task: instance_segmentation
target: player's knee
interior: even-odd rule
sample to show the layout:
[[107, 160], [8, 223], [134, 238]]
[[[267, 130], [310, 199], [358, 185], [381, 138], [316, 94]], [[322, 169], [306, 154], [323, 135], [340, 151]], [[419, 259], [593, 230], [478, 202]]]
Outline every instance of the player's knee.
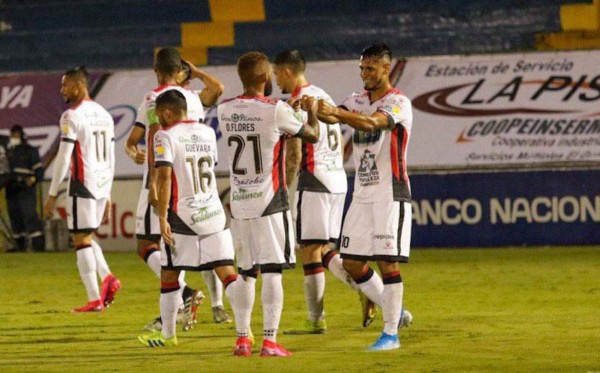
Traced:
[[173, 283], [178, 282], [179, 275], [180, 271], [176, 270], [168, 270], [162, 269], [161, 272], [161, 282], [166, 283]]
[[144, 244], [139, 243], [137, 248], [137, 252], [140, 258], [146, 262], [150, 256], [151, 255], [155, 252], [159, 252], [158, 245], [155, 243], [142, 243]]
[[359, 278], [359, 277], [363, 276], [365, 270], [366, 264], [363, 262], [345, 259], [343, 261], [343, 265], [344, 269], [348, 272], [353, 279]]

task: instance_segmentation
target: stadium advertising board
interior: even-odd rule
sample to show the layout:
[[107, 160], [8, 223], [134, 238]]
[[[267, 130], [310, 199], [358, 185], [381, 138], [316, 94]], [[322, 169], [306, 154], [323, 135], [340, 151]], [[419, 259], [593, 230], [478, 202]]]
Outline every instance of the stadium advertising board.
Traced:
[[600, 162], [600, 51], [580, 52], [543, 53], [412, 59], [408, 61], [400, 78], [396, 85], [411, 98], [414, 109], [414, 126], [410, 149], [410, 164], [414, 167], [449, 167], [483, 165], [513, 165], [574, 162]]
[[453, 174], [411, 175], [413, 191], [413, 247], [466, 247], [540, 245], [597, 245], [600, 241], [600, 183], [600, 171], [581, 171], [496, 172]]

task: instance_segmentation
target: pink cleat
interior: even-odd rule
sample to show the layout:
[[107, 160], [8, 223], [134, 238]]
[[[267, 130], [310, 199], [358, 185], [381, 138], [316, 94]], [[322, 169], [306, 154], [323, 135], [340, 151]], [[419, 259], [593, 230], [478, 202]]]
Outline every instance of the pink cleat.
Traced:
[[102, 303], [100, 299], [97, 300], [88, 302], [85, 306], [71, 310], [73, 311], [70, 312], [74, 313], [95, 312], [103, 312], [104, 308]]
[[292, 353], [284, 349], [281, 345], [271, 341], [267, 340], [263, 340], [262, 348], [260, 354], [261, 357], [287, 357], [292, 355]]
[[251, 342], [249, 338], [247, 337], [239, 337], [236, 342], [236, 345], [234, 351], [234, 356], [239, 356], [246, 357], [251, 355]]
[[104, 307], [108, 307], [109, 305], [113, 303], [116, 292], [120, 290], [121, 286], [120, 280], [110, 273], [103, 281], [102, 287], [101, 298], [103, 301]]

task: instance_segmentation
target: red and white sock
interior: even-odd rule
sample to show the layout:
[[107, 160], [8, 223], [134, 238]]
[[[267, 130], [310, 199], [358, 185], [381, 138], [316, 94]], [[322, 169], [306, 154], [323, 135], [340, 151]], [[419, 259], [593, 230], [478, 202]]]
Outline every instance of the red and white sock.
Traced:
[[248, 276], [237, 275], [234, 279], [232, 276], [224, 281], [225, 293], [231, 304], [234, 315], [236, 326], [237, 337], [248, 337], [250, 332], [250, 326], [251, 318], [255, 297], [255, 288], [256, 278]]
[[324, 254], [322, 259], [324, 267], [328, 269], [333, 275], [345, 284], [355, 290], [360, 289], [356, 283], [349, 274], [343, 267], [343, 261], [338, 252], [331, 250]]
[[323, 264], [319, 262], [320, 263], [311, 263], [303, 265], [304, 273], [304, 290], [306, 302], [308, 310], [309, 320], [314, 321], [314, 322], [323, 320], [325, 316], [324, 309], [325, 274], [324, 273]]
[[162, 334], [167, 340], [176, 334], [176, 321], [178, 309], [178, 299], [180, 299], [179, 292], [179, 283], [175, 282], [171, 283], [161, 282], [160, 306], [162, 323]]
[[373, 302], [380, 307], [382, 306], [382, 295], [384, 288], [383, 282], [382, 281], [378, 274], [369, 267], [365, 265], [365, 271], [363, 275], [358, 279], [356, 279], [356, 282], [362, 292]]
[[383, 298], [382, 310], [384, 323], [384, 332], [387, 334], [393, 335], [397, 334], [402, 307], [403, 293], [404, 288], [400, 272], [392, 272], [384, 275], [383, 280], [384, 286], [382, 300]]
[[283, 298], [282, 273], [263, 273], [262, 284], [262, 295], [263, 321], [264, 339], [276, 342], [277, 331], [279, 326], [283, 305]]
[[221, 282], [218, 278], [216, 274], [212, 269], [208, 271], [202, 271], [202, 276], [206, 284], [209, 291], [211, 302], [211, 307], [223, 307], [223, 287]]
[[94, 255], [93, 248], [90, 246], [82, 246], [76, 248], [77, 262], [78, 269], [83, 283], [86, 289], [89, 302], [95, 301], [100, 299], [100, 295], [98, 281], [96, 275], [97, 266], [96, 265], [96, 259]]
[[106, 261], [104, 257], [103, 252], [100, 246], [96, 241], [92, 240], [92, 243], [91, 243], [96, 262], [96, 271], [101, 280], [104, 280], [107, 276], [111, 274], [111, 272]]

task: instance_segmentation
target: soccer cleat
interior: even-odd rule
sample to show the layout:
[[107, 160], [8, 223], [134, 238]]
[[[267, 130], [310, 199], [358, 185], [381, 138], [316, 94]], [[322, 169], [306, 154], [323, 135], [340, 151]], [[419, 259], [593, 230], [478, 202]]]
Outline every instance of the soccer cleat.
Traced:
[[241, 356], [246, 357], [251, 355], [251, 347], [252, 343], [248, 337], [239, 337], [236, 342], [236, 345], [234, 349], [233, 355], [236, 356]]
[[326, 320], [316, 321], [306, 320], [303, 324], [294, 329], [289, 329], [284, 331], [283, 334], [290, 335], [315, 334], [323, 334], [327, 331]]
[[267, 340], [263, 340], [262, 348], [260, 354], [261, 357], [287, 357], [292, 355], [292, 353], [284, 349], [281, 345], [271, 341]]
[[230, 323], [233, 321], [232, 320], [231, 316], [226, 313], [222, 306], [215, 306], [217, 307], [212, 307], [213, 317], [214, 322], [217, 323]]
[[400, 343], [398, 335], [391, 335], [383, 333], [377, 340], [374, 344], [367, 348], [368, 351], [378, 351], [391, 350], [400, 348]]
[[110, 273], [103, 281], [102, 287], [101, 298], [105, 307], [109, 307], [113, 303], [116, 292], [120, 290], [121, 286], [120, 280]]
[[413, 320], [413, 317], [411, 313], [403, 308], [401, 312], [400, 319], [398, 327], [398, 329], [400, 329], [404, 327], [408, 327], [412, 324]]
[[375, 304], [368, 298], [367, 298], [365, 294], [359, 291], [359, 297], [361, 304], [363, 316], [363, 327], [367, 327], [373, 322], [375, 317], [377, 313], [377, 309]]
[[93, 301], [88, 302], [85, 306], [71, 310], [73, 311], [70, 312], [75, 313], [96, 312], [103, 312], [104, 308], [100, 299], [99, 300]]
[[200, 290], [192, 290], [192, 294], [184, 299], [184, 307], [182, 327], [183, 331], [187, 331], [193, 329], [196, 319], [196, 314], [198, 306], [201, 304], [205, 296]]
[[177, 337], [173, 335], [170, 339], [165, 339], [161, 332], [155, 331], [148, 335], [138, 336], [138, 341], [142, 344], [148, 347], [169, 347], [177, 345]]
[[154, 331], [161, 331], [162, 329], [162, 321], [161, 317], [158, 317], [151, 322], [145, 325], [144, 328], [145, 330], [153, 332]]

